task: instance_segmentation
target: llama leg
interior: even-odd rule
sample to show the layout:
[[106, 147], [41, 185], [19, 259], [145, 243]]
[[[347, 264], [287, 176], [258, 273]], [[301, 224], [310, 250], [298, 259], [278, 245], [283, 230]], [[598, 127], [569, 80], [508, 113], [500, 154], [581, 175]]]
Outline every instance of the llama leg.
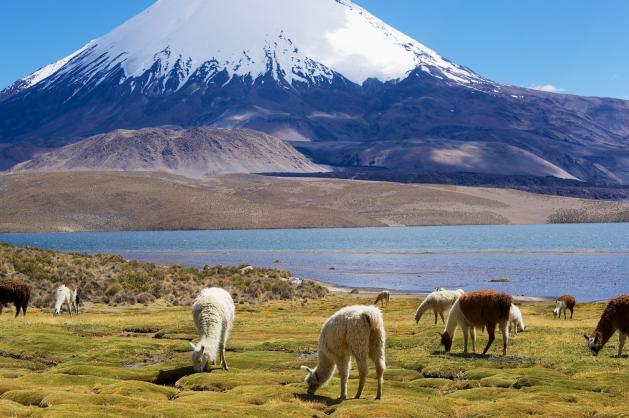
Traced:
[[468, 336], [469, 328], [467, 324], [463, 323], [462, 322], [461, 327], [464, 339], [464, 353], [467, 353], [468, 351]]
[[225, 344], [223, 344], [222, 349], [221, 357], [222, 361], [222, 367], [225, 371], [229, 371], [229, 368], [226, 361], [225, 352]]
[[22, 305], [22, 312], [24, 317], [26, 316], [27, 306], [28, 308], [28, 303], [24, 303], [26, 304]]
[[16, 301], [15, 306], [16, 311], [15, 318], [17, 318], [18, 317], [20, 312], [21, 307]]
[[488, 342], [483, 352], [484, 356], [488, 351], [492, 344], [495, 339], [495, 324], [486, 324], [487, 331], [488, 335]]
[[567, 318], [567, 310], [565, 307], [563, 310], [564, 316], [565, 321]]
[[573, 319], [573, 315], [574, 309], [572, 308], [570, 309], [571, 313], [571, 319]]
[[442, 311], [440, 311], [439, 314], [442, 320], [442, 323], [445, 324], [445, 321], [444, 316]]
[[340, 380], [341, 386], [341, 390], [340, 399], [347, 399], [347, 387], [348, 381], [351, 365], [351, 359], [349, 355], [338, 358], [336, 365], [339, 371]]
[[619, 331], [619, 335], [618, 352], [618, 357], [622, 357], [622, 353], [625, 342], [627, 338], [627, 334], [621, 331]]
[[[500, 324], [500, 329], [502, 334], [503, 340], [503, 356], [506, 356], [509, 338], [509, 333], [508, 322], [505, 322]], [[517, 324], [516, 327], [517, 329]]]
[[356, 358], [356, 362], [359, 374], [359, 385], [354, 399], [360, 399], [365, 385], [366, 379], [368, 372], [368, 364], [366, 356], [360, 358]]
[[377, 381], [377, 389], [376, 400], [380, 400], [382, 397], [383, 379], [385, 367], [386, 367], [384, 357], [383, 359], [383, 356], [375, 360], [375, 361]]
[[438, 315], [437, 310], [434, 310], [435, 324], [436, 326], [438, 322]]
[[471, 332], [472, 342], [472, 347], [473, 353], [476, 353], [476, 329], [475, 327], [471, 327], [470, 334]]
[[224, 342], [223, 340], [219, 346], [219, 351], [217, 354], [217, 358], [220, 353], [221, 359], [221, 365], [223, 370], [225, 371], [229, 371], [229, 369], [225, 356], [225, 341]]

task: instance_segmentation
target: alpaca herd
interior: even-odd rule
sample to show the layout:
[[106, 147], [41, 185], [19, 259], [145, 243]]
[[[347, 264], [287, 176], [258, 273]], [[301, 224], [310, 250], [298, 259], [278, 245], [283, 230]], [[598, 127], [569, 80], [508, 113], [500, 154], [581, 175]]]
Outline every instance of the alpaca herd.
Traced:
[[[382, 397], [385, 362], [386, 332], [382, 312], [375, 306], [356, 305], [342, 308], [325, 321], [319, 334], [318, 347], [318, 362], [315, 368], [301, 366], [307, 373], [305, 378], [308, 394], [312, 395], [329, 382], [337, 368], [339, 372], [341, 387], [340, 399], [347, 399], [347, 387], [352, 357], [357, 367], [359, 378], [355, 399], [361, 398], [366, 381], [370, 360], [375, 364], [377, 384], [376, 400]], [[488, 339], [482, 355], [487, 353], [494, 341], [497, 326], [502, 336], [503, 355], [507, 354], [510, 330], [515, 334], [526, 330], [522, 313], [509, 294], [488, 290], [466, 293], [461, 289], [454, 291], [438, 288], [424, 299], [415, 312], [414, 318], [417, 324], [426, 310], [433, 310], [436, 324], [439, 316], [445, 324], [445, 331], [439, 334], [446, 352], [451, 352], [456, 328], [461, 327], [464, 341], [463, 352], [468, 353], [468, 342], [471, 337], [472, 351], [476, 352], [476, 334], [478, 329], [487, 331]], [[199, 293], [192, 306], [193, 320], [199, 334], [199, 343], [190, 343], [192, 350], [192, 367], [195, 372], [208, 371], [210, 364], [216, 365], [219, 360], [223, 370], [229, 370], [225, 355], [226, 345], [232, 331], [235, 319], [235, 304], [230, 294], [222, 288], [206, 288]], [[614, 333], [619, 331], [618, 356], [622, 356], [623, 347], [629, 334], [629, 294], [609, 301], [596, 328], [590, 336], [584, 335], [592, 355], [597, 355]], [[12, 302], [16, 308], [16, 318], [21, 311], [25, 317], [31, 294], [31, 286], [21, 279], [0, 280], [0, 314], [4, 305]], [[70, 315], [79, 313], [81, 289], [73, 284], [62, 284], [56, 289], [53, 315], [60, 315], [65, 304]], [[554, 317], [567, 319], [566, 311], [570, 310], [572, 320], [576, 303], [575, 297], [564, 295], [555, 300]], [[384, 291], [378, 295], [374, 304], [390, 305], [390, 292]], [[449, 310], [447, 322], [442, 314]]]

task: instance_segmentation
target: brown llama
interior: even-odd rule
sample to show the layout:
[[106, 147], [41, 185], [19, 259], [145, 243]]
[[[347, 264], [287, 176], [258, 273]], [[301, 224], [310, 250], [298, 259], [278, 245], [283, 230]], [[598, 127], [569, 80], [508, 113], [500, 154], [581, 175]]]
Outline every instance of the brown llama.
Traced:
[[560, 320], [562, 311], [564, 315], [564, 319], [566, 319], [566, 310], [570, 310], [571, 314], [571, 320], [573, 317], [574, 309], [576, 304], [576, 300], [574, 296], [566, 294], [561, 296], [555, 300], [555, 308], [552, 314]]
[[615, 298], [610, 301], [603, 312], [598, 324], [590, 337], [585, 334], [583, 335], [588, 342], [588, 346], [595, 357], [606, 343], [617, 330], [619, 331], [618, 357], [622, 357], [623, 347], [629, 333], [629, 294]]
[[377, 297], [374, 303], [374, 305], [376, 305], [380, 302], [382, 306], [383, 307], [384, 307], [386, 302], [386, 306], [388, 306], [390, 301], [390, 292], [388, 291], [383, 291], [377, 295]]
[[447, 353], [451, 350], [453, 338], [457, 325], [461, 327], [464, 337], [464, 352], [467, 353], [468, 345], [468, 332], [472, 338], [473, 350], [476, 351], [476, 328], [486, 327], [489, 338], [483, 354], [487, 353], [495, 338], [495, 329], [498, 324], [503, 337], [503, 355], [506, 355], [508, 345], [509, 333], [508, 327], [510, 315], [510, 311], [513, 301], [512, 297], [507, 294], [490, 290], [482, 290], [462, 295], [453, 305], [450, 311], [445, 331], [441, 336], [441, 342]]
[[31, 286], [23, 280], [15, 278], [16, 279], [0, 280], [0, 315], [2, 312], [2, 306], [9, 303], [14, 303], [16, 310], [15, 317], [19, 316], [20, 309], [25, 317], [31, 294]]

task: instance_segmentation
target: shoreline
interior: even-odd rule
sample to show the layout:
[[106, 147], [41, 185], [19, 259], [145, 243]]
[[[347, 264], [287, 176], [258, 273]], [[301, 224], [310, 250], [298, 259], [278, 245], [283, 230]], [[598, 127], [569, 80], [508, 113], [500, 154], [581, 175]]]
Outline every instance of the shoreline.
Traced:
[[[391, 295], [402, 299], [424, 298], [431, 292], [418, 292], [394, 290], [385, 288], [361, 287], [349, 287], [325, 281], [312, 279], [303, 279], [313, 282], [326, 288], [331, 293], [336, 295], [363, 297], [367, 295], [373, 297], [377, 296], [381, 291], [389, 291]], [[516, 302], [535, 303], [545, 303], [554, 302], [554, 298], [530, 296], [521, 296], [511, 295]], [[355, 289], [360, 292], [352, 296], [350, 292]], [[600, 301], [593, 301], [588, 303], [604, 302], [605, 300]]]

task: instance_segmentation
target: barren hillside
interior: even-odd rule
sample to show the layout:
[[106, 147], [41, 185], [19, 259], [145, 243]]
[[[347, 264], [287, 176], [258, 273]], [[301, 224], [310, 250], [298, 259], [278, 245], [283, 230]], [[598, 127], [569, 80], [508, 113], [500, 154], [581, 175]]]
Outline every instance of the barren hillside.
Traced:
[[72, 173], [40, 173], [0, 175], [0, 231], [63, 231], [214, 229], [392, 226], [529, 223], [544, 223], [559, 210], [604, 215], [627, 212], [629, 205], [617, 203], [537, 195], [513, 190], [453, 186], [419, 185], [322, 179], [285, 179], [248, 175], [222, 176], [193, 179], [165, 174], [145, 173], [102, 173], [76, 172]]

